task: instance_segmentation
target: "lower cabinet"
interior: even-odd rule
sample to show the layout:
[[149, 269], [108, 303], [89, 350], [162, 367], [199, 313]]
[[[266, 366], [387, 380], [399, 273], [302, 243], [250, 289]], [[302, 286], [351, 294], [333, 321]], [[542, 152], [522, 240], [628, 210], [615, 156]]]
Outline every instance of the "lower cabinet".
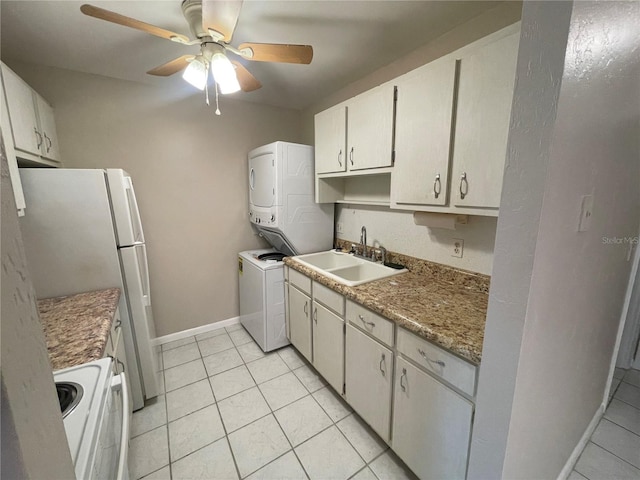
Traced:
[[338, 393], [342, 393], [344, 385], [344, 320], [314, 300], [313, 305], [313, 364], [316, 369]]
[[290, 342], [305, 357], [336, 392], [340, 393], [355, 411], [396, 453], [420, 479], [465, 479], [472, 426], [477, 376], [477, 367], [357, 303], [290, 268], [286, 292], [288, 329]]
[[346, 326], [346, 399], [354, 409], [386, 442], [390, 442], [390, 426], [393, 368], [393, 352], [357, 329], [351, 325]]
[[313, 362], [312, 353], [312, 335], [310, 318], [311, 308], [311, 301], [310, 297], [289, 283], [289, 318], [290, 340], [300, 353], [306, 357], [308, 361]]
[[473, 404], [428, 374], [411, 364], [401, 357], [396, 358], [396, 381], [394, 399], [393, 429], [394, 433], [392, 448], [403, 461], [422, 479], [434, 479], [438, 478], [457, 479], [465, 479], [473, 413]]

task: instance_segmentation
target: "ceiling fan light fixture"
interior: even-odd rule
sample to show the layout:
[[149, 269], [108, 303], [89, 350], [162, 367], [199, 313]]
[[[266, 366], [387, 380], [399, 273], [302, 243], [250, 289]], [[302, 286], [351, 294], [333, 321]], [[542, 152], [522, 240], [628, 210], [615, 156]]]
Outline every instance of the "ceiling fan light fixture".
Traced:
[[240, 85], [238, 81], [235, 69], [233, 65], [223, 52], [216, 52], [211, 59], [211, 68], [214, 79], [218, 85], [221, 93], [224, 94], [228, 94], [236, 92], [240, 90]]
[[183, 79], [200, 90], [204, 90], [207, 82], [207, 75], [208, 71], [206, 63], [202, 56], [197, 56], [186, 68], [183, 74]]

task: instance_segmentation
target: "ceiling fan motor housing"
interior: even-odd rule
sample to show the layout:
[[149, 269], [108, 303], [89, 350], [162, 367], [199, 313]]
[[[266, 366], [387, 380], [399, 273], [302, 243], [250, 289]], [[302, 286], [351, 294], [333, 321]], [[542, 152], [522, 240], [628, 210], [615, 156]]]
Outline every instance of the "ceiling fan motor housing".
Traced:
[[202, 0], [184, 0], [181, 7], [185, 18], [193, 35], [197, 38], [200, 39], [204, 37], [211, 36], [209, 32], [204, 30], [202, 23]]

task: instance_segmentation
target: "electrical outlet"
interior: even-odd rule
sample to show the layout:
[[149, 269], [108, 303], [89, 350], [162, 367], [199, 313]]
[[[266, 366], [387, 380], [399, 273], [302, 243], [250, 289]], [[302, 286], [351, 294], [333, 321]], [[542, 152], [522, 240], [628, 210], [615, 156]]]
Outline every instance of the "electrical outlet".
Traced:
[[461, 258], [463, 257], [463, 253], [464, 241], [463, 239], [454, 239], [456, 238], [452, 239], [453, 245], [452, 244], [451, 256]]
[[336, 227], [336, 233], [340, 234], [344, 233], [344, 227], [342, 222], [337, 222]]

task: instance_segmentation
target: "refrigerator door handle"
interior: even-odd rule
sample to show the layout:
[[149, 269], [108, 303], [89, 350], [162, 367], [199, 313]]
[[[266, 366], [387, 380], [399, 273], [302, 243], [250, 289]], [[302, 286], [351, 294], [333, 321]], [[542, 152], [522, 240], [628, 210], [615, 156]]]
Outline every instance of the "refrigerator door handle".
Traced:
[[148, 265], [146, 252], [146, 248], [144, 244], [134, 246], [138, 253], [137, 258], [140, 272], [141, 272], [142, 289], [143, 299], [146, 306], [151, 306], [150, 291], [150, 282]]
[[127, 198], [127, 202], [129, 209], [131, 222], [135, 243], [140, 242], [144, 242], [144, 238], [141, 224], [141, 220], [138, 206], [133, 184], [130, 177], [123, 177], [124, 186]]

